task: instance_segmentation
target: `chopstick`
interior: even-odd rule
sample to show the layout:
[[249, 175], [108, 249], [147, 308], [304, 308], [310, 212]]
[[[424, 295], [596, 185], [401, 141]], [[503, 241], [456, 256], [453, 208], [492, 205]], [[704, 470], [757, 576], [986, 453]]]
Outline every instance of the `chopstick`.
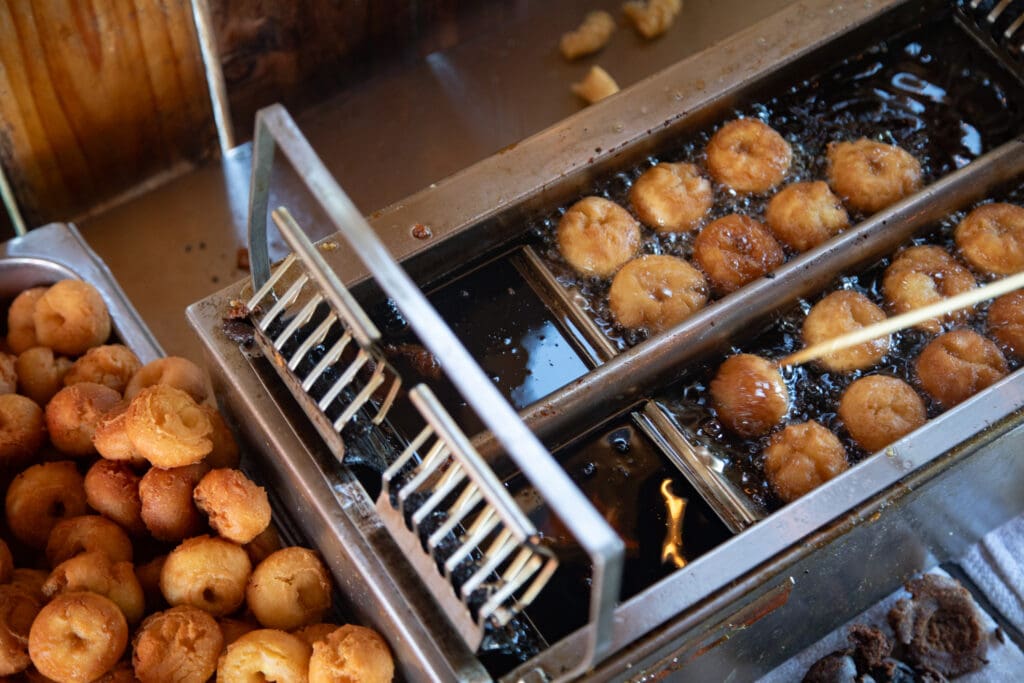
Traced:
[[778, 367], [796, 366], [819, 359], [831, 353], [852, 347], [958, 310], [968, 308], [983, 301], [997, 297], [1024, 287], [1024, 271], [920, 308], [895, 316], [844, 335], [823, 341], [795, 352], [779, 360]]

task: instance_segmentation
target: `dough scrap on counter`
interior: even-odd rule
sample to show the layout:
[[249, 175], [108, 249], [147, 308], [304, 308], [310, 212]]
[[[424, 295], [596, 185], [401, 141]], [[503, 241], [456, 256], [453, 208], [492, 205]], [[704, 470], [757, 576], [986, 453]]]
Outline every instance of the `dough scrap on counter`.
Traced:
[[566, 60], [572, 60], [598, 52], [606, 46], [616, 28], [614, 19], [608, 12], [601, 10], [588, 12], [579, 27], [562, 35], [559, 44], [560, 51]]
[[580, 82], [571, 85], [572, 92], [592, 104], [618, 92], [620, 88], [613, 78], [600, 66], [594, 65]]

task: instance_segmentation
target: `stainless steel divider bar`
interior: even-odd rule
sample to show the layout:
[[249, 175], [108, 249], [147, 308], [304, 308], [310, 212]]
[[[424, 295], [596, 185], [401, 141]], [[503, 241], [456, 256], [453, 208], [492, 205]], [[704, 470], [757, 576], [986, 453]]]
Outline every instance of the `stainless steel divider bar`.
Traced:
[[497, 444], [533, 484], [587, 553], [592, 567], [592, 585], [586, 646], [579, 660], [561, 674], [569, 678], [583, 672], [608, 652], [613, 625], [612, 617], [621, 587], [624, 547], [619, 538], [503, 398], [404, 270], [400, 267], [323, 164], [283, 107], [275, 104], [257, 113], [250, 201], [249, 231], [254, 290], [259, 290], [269, 273], [267, 242], [267, 212], [271, 171], [275, 147], [279, 146], [321, 208], [367, 268], [371, 270], [377, 284], [396, 304], [429, 350], [441, 361], [443, 370], [496, 439]]

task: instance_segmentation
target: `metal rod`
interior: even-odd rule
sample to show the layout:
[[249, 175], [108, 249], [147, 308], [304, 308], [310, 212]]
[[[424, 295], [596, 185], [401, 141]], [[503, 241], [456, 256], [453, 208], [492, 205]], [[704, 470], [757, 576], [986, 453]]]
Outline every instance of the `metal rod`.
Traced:
[[6, 173], [2, 165], [0, 165], [0, 195], [10, 218], [15, 232], [18, 236], [22, 236], [26, 234], [27, 230], [16, 199], [7, 178]]
[[216, 44], [212, 19], [207, 0], [192, 0], [192, 11], [209, 92], [210, 99], [222, 154], [226, 153], [235, 147], [233, 128], [231, 121], [229, 101], [222, 66]]

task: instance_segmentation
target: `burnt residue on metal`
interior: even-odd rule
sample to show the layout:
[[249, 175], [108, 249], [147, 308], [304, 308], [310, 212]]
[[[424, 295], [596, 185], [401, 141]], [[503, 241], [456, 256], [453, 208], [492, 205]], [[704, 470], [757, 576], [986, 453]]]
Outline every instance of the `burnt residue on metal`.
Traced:
[[[883, 41], [809, 79], [779, 89], [779, 94], [756, 104], [742, 105], [724, 118], [757, 117], [779, 131], [793, 146], [793, 165], [785, 182], [826, 179], [826, 152], [829, 142], [866, 137], [902, 146], [921, 161], [925, 182], [932, 182], [1015, 136], [1024, 117], [1024, 91], [1019, 83], [954, 23], [944, 19]], [[536, 249], [564, 286], [577, 292], [579, 303], [620, 351], [648, 337], [646, 330], [626, 330], [616, 324], [606, 302], [610, 280], [580, 277], [561, 259], [554, 232], [568, 204], [537, 220], [531, 228]], [[704, 149], [715, 127], [692, 135], [648, 159], [638, 167], [622, 171], [595, 183], [588, 193], [610, 199], [630, 209], [629, 188], [640, 174], [658, 163], [683, 161], [698, 164], [707, 176]], [[742, 196], [716, 184], [715, 205], [708, 220], [739, 212], [762, 220], [770, 194]], [[675, 255], [690, 258], [694, 233], [658, 234], [645, 227], [642, 253]], [[854, 222], [865, 217], [851, 213]]]
[[[811, 299], [802, 299], [751, 342], [723, 350], [722, 356], [692, 368], [683, 380], [665, 391], [658, 401], [694, 445], [705, 447], [726, 463], [726, 474], [760, 506], [767, 510], [777, 509], [782, 503], [771, 490], [764, 473], [763, 452], [771, 436], [745, 440], [724, 428], [710, 404], [708, 386], [721, 360], [735, 353], [753, 353], [772, 360], [779, 359], [802, 348], [801, 327], [812, 306], [834, 290], [843, 289], [857, 291], [884, 308], [882, 282], [885, 270], [892, 261], [890, 257], [880, 260], [857, 274], [838, 278], [834, 286]], [[866, 370], [849, 373], [831, 372], [815, 363], [784, 369], [783, 375], [793, 400], [786, 423], [816, 420], [840, 436], [852, 465], [871, 455], [856, 445], [845, 430], [837, 413], [839, 401], [844, 391], [854, 380], [867, 375], [879, 374], [897, 377], [914, 386], [925, 401], [929, 419], [941, 413], [943, 409], [921, 390], [916, 377], [915, 362], [922, 349], [936, 336], [914, 329], [894, 333], [889, 352], [880, 364]], [[954, 213], [908, 242], [905, 246], [928, 244], [942, 246], [955, 255], [957, 251], [953, 236], [956, 226], [968, 213], [969, 209]], [[965, 324], [983, 335], [987, 332], [985, 323], [988, 302], [977, 305]], [[1024, 204], [1023, 185], [998, 196], [996, 200]], [[1020, 366], [1019, 360], [1006, 356], [1011, 370]], [[990, 278], [979, 273], [974, 273], [980, 283]], [[956, 327], [946, 324], [945, 329]]]

